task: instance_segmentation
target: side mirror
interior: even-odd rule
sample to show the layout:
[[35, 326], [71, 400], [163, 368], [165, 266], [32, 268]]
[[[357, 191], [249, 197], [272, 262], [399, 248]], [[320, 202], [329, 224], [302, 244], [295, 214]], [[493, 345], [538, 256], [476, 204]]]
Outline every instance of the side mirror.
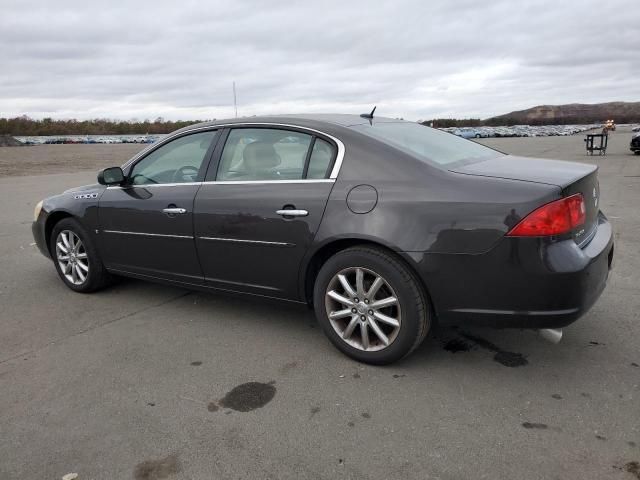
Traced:
[[98, 173], [97, 179], [99, 184], [104, 185], [121, 185], [124, 181], [124, 173], [120, 167], [111, 167], [103, 170]]

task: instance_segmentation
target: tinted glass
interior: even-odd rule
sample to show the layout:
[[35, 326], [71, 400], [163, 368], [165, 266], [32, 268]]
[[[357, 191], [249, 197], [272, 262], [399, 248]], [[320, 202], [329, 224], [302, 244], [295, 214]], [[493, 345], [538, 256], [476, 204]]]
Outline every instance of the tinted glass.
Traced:
[[326, 141], [316, 137], [312, 151], [306, 179], [320, 179], [327, 178], [329, 174], [329, 168], [334, 156], [334, 147]]
[[415, 123], [405, 122], [378, 123], [353, 126], [354, 129], [379, 140], [427, 162], [443, 165], [476, 160], [482, 160], [502, 155], [501, 153], [472, 141], [460, 138], [452, 134]]
[[185, 183], [199, 181], [199, 173], [206, 153], [216, 133], [215, 131], [208, 131], [178, 138], [160, 147], [134, 165], [129, 177], [132, 184], [139, 185], [173, 183]]
[[273, 129], [247, 128], [237, 128], [231, 130], [226, 141], [216, 179], [227, 181], [279, 180], [302, 179], [305, 162], [312, 136], [292, 131]]

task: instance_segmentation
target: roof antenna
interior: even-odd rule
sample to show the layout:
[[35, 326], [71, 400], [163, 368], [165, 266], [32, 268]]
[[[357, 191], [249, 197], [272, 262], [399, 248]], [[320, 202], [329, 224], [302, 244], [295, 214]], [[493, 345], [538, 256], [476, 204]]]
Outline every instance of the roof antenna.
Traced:
[[374, 117], [374, 113], [377, 107], [378, 106], [374, 106], [374, 107], [370, 113], [364, 113], [360, 115], [360, 117], [369, 119], [373, 119]]

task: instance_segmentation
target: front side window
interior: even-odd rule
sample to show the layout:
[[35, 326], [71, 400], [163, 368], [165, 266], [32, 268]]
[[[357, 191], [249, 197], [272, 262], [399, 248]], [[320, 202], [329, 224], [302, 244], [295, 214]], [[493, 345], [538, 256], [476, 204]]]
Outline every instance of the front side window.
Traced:
[[129, 176], [130, 183], [134, 185], [140, 185], [195, 182], [200, 180], [200, 171], [207, 152], [217, 131], [208, 131], [180, 137], [162, 146], [152, 152], [134, 165]]
[[219, 181], [251, 181], [274, 180], [296, 180], [303, 179], [305, 165], [313, 136], [307, 134], [293, 131], [263, 128], [235, 128], [230, 131], [222, 155], [216, 178]]

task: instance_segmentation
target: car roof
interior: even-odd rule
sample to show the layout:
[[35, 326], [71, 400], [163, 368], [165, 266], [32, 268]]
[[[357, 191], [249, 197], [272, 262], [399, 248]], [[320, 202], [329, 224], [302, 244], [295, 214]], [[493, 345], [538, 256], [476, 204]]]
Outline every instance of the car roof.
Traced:
[[218, 120], [196, 124], [185, 127], [177, 132], [185, 132], [194, 129], [200, 129], [204, 127], [231, 124], [268, 123], [283, 124], [287, 124], [304, 127], [315, 128], [322, 128], [322, 126], [335, 126], [348, 128], [353, 126], [371, 123], [384, 123], [403, 122], [403, 120], [383, 117], [375, 117], [371, 120], [358, 115], [348, 114], [290, 114], [286, 115], [254, 116]]

